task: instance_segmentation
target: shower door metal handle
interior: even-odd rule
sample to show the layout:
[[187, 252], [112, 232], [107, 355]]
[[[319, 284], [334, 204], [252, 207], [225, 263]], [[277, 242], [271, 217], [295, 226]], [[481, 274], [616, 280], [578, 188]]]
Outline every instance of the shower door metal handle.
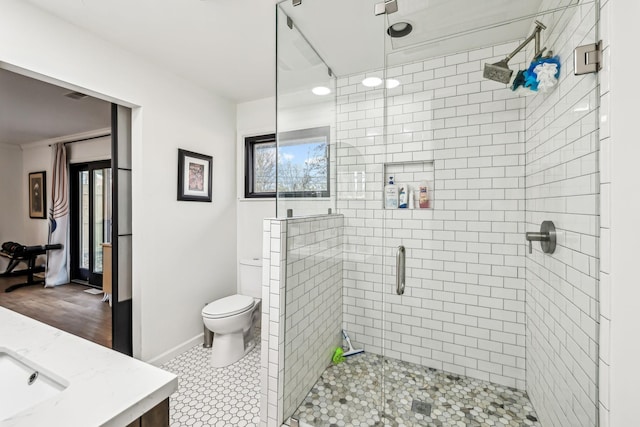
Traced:
[[405, 288], [405, 247], [401, 245], [397, 248], [396, 259], [396, 293], [403, 296]]

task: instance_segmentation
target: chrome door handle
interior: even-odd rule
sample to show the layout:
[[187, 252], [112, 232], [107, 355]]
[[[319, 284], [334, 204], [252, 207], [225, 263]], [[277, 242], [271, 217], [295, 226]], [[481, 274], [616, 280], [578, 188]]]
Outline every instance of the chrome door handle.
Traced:
[[397, 248], [396, 259], [396, 293], [403, 296], [405, 288], [405, 247], [401, 245]]

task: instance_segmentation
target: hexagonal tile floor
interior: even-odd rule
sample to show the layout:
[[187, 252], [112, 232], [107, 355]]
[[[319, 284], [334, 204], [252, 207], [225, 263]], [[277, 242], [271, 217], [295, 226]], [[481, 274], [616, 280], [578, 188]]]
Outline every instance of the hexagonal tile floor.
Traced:
[[[294, 415], [304, 425], [331, 427], [388, 426], [401, 427], [419, 426], [440, 427], [541, 427], [526, 392], [372, 354], [367, 353], [348, 358], [344, 363], [327, 368]], [[163, 365], [163, 368], [179, 376], [179, 388], [170, 398], [170, 421], [172, 427], [191, 426], [260, 426], [259, 406], [260, 392], [259, 368], [260, 364], [260, 344], [258, 339], [258, 344], [246, 357], [226, 368], [212, 368], [209, 363], [211, 350], [198, 345]], [[380, 373], [384, 366], [385, 377], [381, 382]], [[383, 401], [385, 410], [379, 411]]]
[[[170, 427], [191, 426], [195, 427], [208, 426], [258, 426], [260, 422], [260, 377], [259, 373], [260, 361], [260, 342], [258, 338], [256, 347], [241, 360], [225, 368], [213, 368], [210, 364], [211, 349], [198, 345], [164, 364], [162, 368], [179, 376], [179, 388], [170, 398]], [[259, 330], [255, 336], [260, 337]]]
[[[418, 426], [441, 427], [447, 426], [472, 427], [541, 427], [526, 392], [393, 359], [366, 353], [350, 357], [345, 362], [327, 368], [293, 416], [301, 421], [301, 425], [340, 427], [347, 426]], [[384, 381], [380, 374], [384, 368]], [[380, 409], [384, 402], [384, 412]]]

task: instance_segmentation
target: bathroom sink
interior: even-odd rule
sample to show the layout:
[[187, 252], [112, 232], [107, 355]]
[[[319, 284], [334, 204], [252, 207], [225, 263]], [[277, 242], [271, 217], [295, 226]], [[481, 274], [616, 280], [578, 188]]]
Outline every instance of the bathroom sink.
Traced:
[[4, 347], [0, 347], [0, 421], [11, 417], [16, 414], [40, 403], [60, 393], [68, 386], [67, 382], [27, 359]]

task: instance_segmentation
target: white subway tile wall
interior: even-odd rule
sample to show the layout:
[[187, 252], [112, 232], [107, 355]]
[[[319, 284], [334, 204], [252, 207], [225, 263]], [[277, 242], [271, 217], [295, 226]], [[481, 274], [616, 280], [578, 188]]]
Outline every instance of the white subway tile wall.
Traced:
[[[515, 42], [391, 68], [386, 75], [402, 82], [398, 88], [387, 90], [388, 100], [385, 113], [382, 88], [364, 88], [360, 83], [364, 75], [338, 79], [338, 210], [345, 216], [344, 257], [344, 326], [357, 345], [370, 352], [523, 389], [525, 384], [524, 200], [524, 101], [501, 84], [483, 79], [482, 70], [485, 62], [497, 62], [519, 44]], [[430, 209], [383, 210], [383, 187], [389, 174], [414, 189], [425, 178], [428, 182], [431, 201]], [[401, 297], [395, 293], [395, 255], [398, 244], [406, 247], [406, 292]], [[510, 61], [514, 67], [524, 62], [524, 53]], [[382, 131], [386, 120], [386, 141]]]
[[307, 218], [287, 219], [287, 248], [286, 263], [287, 269], [286, 286], [284, 363], [286, 368], [284, 382], [284, 418], [289, 417], [301, 403], [331, 361], [334, 350], [342, 344], [342, 282], [343, 274], [342, 251], [342, 240], [344, 220], [342, 214]]
[[[519, 44], [515, 42], [394, 67], [385, 75], [401, 81], [399, 88], [389, 89], [386, 106], [382, 89], [361, 86], [362, 74], [338, 79], [337, 131], [337, 171], [338, 211], [344, 216], [342, 282], [342, 327], [349, 332], [355, 345], [370, 352], [527, 390], [544, 426], [596, 426], [598, 401], [602, 425], [606, 425], [608, 401], [606, 390], [598, 390], [598, 361], [602, 386], [606, 387], [608, 360], [606, 352], [598, 356], [598, 329], [608, 321], [608, 307], [599, 310], [599, 270], [606, 287], [608, 248], [602, 248], [608, 226], [607, 217], [598, 217], [600, 190], [605, 198], [609, 180], [599, 177], [598, 161], [605, 162], [608, 132], [601, 134], [603, 153], [599, 160], [597, 75], [573, 77], [571, 58], [574, 46], [595, 41], [595, 3], [587, 3], [566, 14], [542, 40], [561, 57], [563, 68], [559, 86], [550, 93], [524, 98], [481, 76], [484, 63], [501, 60]], [[299, 340], [308, 343], [323, 335], [331, 343], [335, 333], [302, 327], [306, 315], [291, 307], [321, 291], [308, 284], [314, 267], [330, 287], [338, 285], [340, 276], [311, 253], [317, 241], [307, 235], [287, 236], [284, 220], [266, 220], [265, 225], [265, 274], [263, 296], [271, 309], [263, 317], [263, 383], [263, 426], [279, 426], [284, 410], [304, 396], [304, 387], [288, 387], [310, 372], [299, 352]], [[430, 209], [384, 210], [384, 185], [389, 174], [415, 190], [423, 179], [429, 184]], [[545, 256], [534, 243], [534, 253], [526, 256], [525, 231], [537, 231], [542, 220], [553, 219], [559, 232], [557, 253]], [[395, 294], [395, 255], [398, 244], [407, 247], [407, 274], [405, 295]], [[340, 304], [336, 294], [308, 298], [312, 309]], [[285, 311], [284, 290], [285, 276], [296, 290]], [[523, 68], [527, 57], [523, 51], [510, 61], [512, 69]], [[333, 242], [336, 231], [315, 236], [321, 242]], [[287, 244], [298, 251], [293, 261], [287, 262]], [[324, 361], [324, 353], [307, 351], [305, 356]], [[603, 215], [609, 205], [603, 199]]]
[[[527, 389], [542, 424], [546, 427], [587, 427], [597, 425], [598, 387], [598, 330], [599, 226], [598, 107], [597, 75], [574, 76], [572, 57], [574, 47], [596, 41], [596, 3], [589, 3], [569, 10], [552, 32], [544, 32], [544, 44], [561, 58], [562, 68], [558, 86], [549, 93], [528, 97], [526, 107], [526, 231], [538, 231], [543, 220], [553, 220], [558, 234], [558, 244], [554, 255], [543, 254], [537, 241], [533, 245], [533, 254], [526, 257], [527, 277], [526, 313], [527, 317], [526, 368]], [[553, 6], [545, 1], [543, 7]]]
[[285, 220], [265, 219], [263, 223], [263, 246], [262, 311], [261, 382], [261, 395], [260, 406], [261, 426], [278, 427], [282, 424], [282, 414], [284, 399], [282, 392], [284, 381], [284, 310], [280, 310], [284, 305], [285, 294], [286, 254], [286, 227]]
[[341, 343], [342, 309], [342, 239], [344, 220], [343, 215], [335, 215], [314, 217], [264, 220], [263, 235], [263, 302], [262, 325], [262, 334], [261, 377], [261, 426], [277, 427], [296, 409], [329, 363], [333, 352]]

